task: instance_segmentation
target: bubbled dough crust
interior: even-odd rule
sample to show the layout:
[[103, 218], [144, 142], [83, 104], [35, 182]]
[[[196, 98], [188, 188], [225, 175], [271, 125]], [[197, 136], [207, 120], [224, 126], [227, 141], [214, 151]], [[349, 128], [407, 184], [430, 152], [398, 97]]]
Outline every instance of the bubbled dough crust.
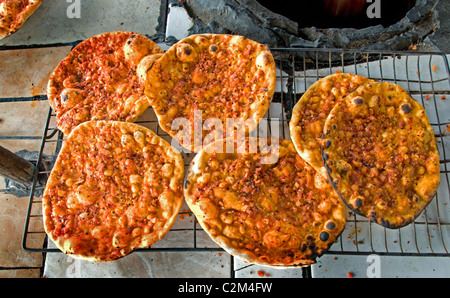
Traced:
[[[69, 54], [66, 58], [61, 61], [50, 76], [47, 88], [47, 94], [50, 106], [56, 113], [58, 128], [67, 136], [75, 126], [83, 122], [93, 120], [108, 120], [134, 122], [148, 109], [149, 105], [144, 93], [138, 94], [134, 91], [129, 99], [117, 96], [115, 108], [106, 113], [102, 111], [92, 114], [96, 105], [96, 99], [88, 94], [84, 98], [83, 94], [89, 93], [90, 88], [77, 88], [79, 96], [74, 103], [66, 107], [62, 102], [61, 95], [65, 92], [69, 91], [74, 88], [62, 87], [58, 87], [64, 80], [66, 76], [65, 67], [70, 67], [73, 62], [79, 60], [78, 56], [83, 54], [83, 50], [86, 44], [100, 40], [111, 38], [114, 36], [124, 36], [128, 38], [122, 47], [123, 51], [123, 56], [117, 58], [127, 62], [129, 67], [136, 69], [136, 75], [141, 85], [142, 68], [145, 67], [144, 60], [149, 61], [150, 56], [155, 60], [164, 52], [159, 46], [150, 39], [143, 35], [132, 32], [118, 31], [114, 31], [96, 35], [89, 38], [77, 45]], [[122, 83], [126, 84], [123, 77], [113, 87], [104, 82], [98, 82], [97, 86], [103, 86], [103, 88], [119, 88]], [[115, 44], [114, 50], [116, 51], [120, 48]], [[107, 54], [98, 51], [99, 55]], [[82, 74], [83, 80], [86, 74]], [[121, 113], [121, 117], [116, 115]]]
[[[218, 45], [217, 53], [222, 49], [226, 50], [233, 49], [233, 54], [228, 53], [227, 58], [231, 56], [234, 63], [239, 62], [239, 55], [241, 55], [242, 49], [246, 44], [252, 44], [257, 46], [257, 50], [251, 55], [254, 65], [265, 73], [264, 77], [263, 84], [267, 86], [266, 90], [254, 96], [259, 98], [252, 104], [247, 118], [255, 120], [247, 126], [248, 132], [253, 131], [267, 112], [271, 101], [275, 91], [276, 77], [276, 69], [273, 57], [269, 49], [265, 46], [242, 36], [222, 34], [199, 34], [190, 36], [181, 40], [168, 49], [160, 59], [152, 65], [148, 71], [145, 91], [148, 99], [156, 114], [161, 128], [175, 138], [178, 132], [167, 127], [166, 124], [170, 123], [174, 120], [172, 116], [167, 113], [159, 111], [164, 107], [164, 103], [168, 100], [167, 95], [169, 84], [175, 84], [179, 76], [187, 65], [195, 64], [199, 55], [203, 52], [207, 52], [211, 45]], [[159, 68], [172, 75], [170, 82], [161, 79]], [[190, 146], [184, 146], [185, 148], [195, 152], [199, 151], [194, 145], [194, 141], [192, 138]], [[239, 80], [244, 83], [246, 79], [242, 77]], [[193, 128], [190, 136], [194, 136]], [[210, 101], [212, 107], [215, 101]], [[218, 114], [215, 118], [221, 118]]]
[[[217, 141], [206, 146], [199, 152], [196, 155], [192, 161], [186, 174], [184, 185], [184, 197], [189, 207], [196, 217], [202, 228], [206, 231], [210, 238], [230, 254], [248, 263], [264, 266], [275, 267], [280, 269], [285, 268], [305, 267], [315, 263], [315, 258], [323, 254], [334, 242], [342, 232], [346, 224], [345, 207], [342, 203], [333, 211], [333, 216], [326, 221], [331, 220], [337, 225], [333, 231], [327, 230], [329, 235], [329, 239], [327, 243], [320, 246], [320, 252], [316, 255], [311, 255], [303, 259], [298, 259], [289, 264], [281, 263], [269, 263], [261, 260], [251, 251], [247, 249], [239, 249], [233, 246], [228, 238], [220, 233], [219, 235], [206, 224], [211, 217], [208, 206], [196, 203], [191, 193], [191, 189], [195, 188], [197, 184], [197, 179], [203, 174], [207, 162], [215, 148], [224, 148], [225, 152], [226, 145], [230, 140], [226, 139]], [[333, 190], [330, 187], [330, 196], [336, 196]], [[313, 240], [316, 244], [321, 242], [318, 237]], [[320, 226], [326, 223], [319, 223]]]
[[[402, 227], [414, 221], [426, 207], [433, 198], [439, 186], [440, 178], [439, 152], [437, 148], [433, 130], [423, 107], [415, 100], [399, 85], [387, 82], [371, 82], [358, 88], [349, 94], [338, 104], [331, 111], [325, 123], [323, 139], [321, 149], [327, 174], [334, 188], [347, 207], [356, 213], [372, 220], [383, 226], [393, 229]], [[430, 149], [427, 153], [429, 165], [426, 166], [426, 172], [419, 179], [414, 187], [414, 196], [418, 196], [419, 202], [405, 212], [398, 211], [393, 207], [384, 210], [372, 205], [368, 206], [362, 203], [363, 207], [358, 207], [355, 201], [355, 196], [359, 194], [352, 191], [346, 174], [341, 174], [341, 168], [348, 165], [343, 156], [341, 150], [336, 148], [339, 141], [343, 136], [339, 133], [339, 129], [347, 124], [342, 119], [344, 114], [349, 112], [356, 116], [364, 109], [373, 109], [386, 113], [388, 107], [395, 107], [394, 117], [407, 120], [414, 118], [418, 119], [421, 126], [417, 125], [407, 133], [411, 136], [416, 136], [423, 129], [424, 137], [430, 139], [426, 142]], [[413, 201], [405, 196], [395, 201]], [[406, 114], [402, 109], [403, 104], [410, 108]], [[381, 98], [381, 106], [376, 102], [375, 98]], [[376, 211], [376, 217], [370, 215], [370, 211]], [[385, 132], [380, 129], [376, 135], [381, 135]], [[362, 100], [362, 104], [357, 104], [355, 100]], [[384, 145], [392, 148], [392, 142]], [[353, 170], [350, 164], [348, 174]], [[359, 185], [365, 190], [367, 185]], [[397, 179], [396, 184], [402, 183]], [[419, 143], [419, 139], [413, 141]], [[342, 110], [347, 107], [344, 113]], [[403, 131], [398, 128], [398, 132]]]
[[[291, 120], [289, 124], [290, 128], [290, 135], [299, 155], [313, 167], [317, 171], [323, 175], [323, 177], [328, 178], [326, 170], [323, 165], [320, 149], [320, 137], [316, 138], [311, 138], [312, 131], [308, 131], [304, 132], [299, 125], [303, 116], [305, 109], [317, 92], [331, 93], [334, 86], [333, 82], [337, 80], [339, 84], [341, 79], [358, 80], [363, 84], [372, 80], [356, 75], [349, 73], [335, 73], [317, 81], [310, 86], [293, 108]], [[321, 136], [326, 118], [316, 120], [317, 127], [315, 128], [319, 131]], [[333, 97], [336, 103], [345, 95], [345, 93], [339, 92], [339, 95]], [[315, 116], [321, 112], [328, 113], [330, 110], [325, 112], [319, 104], [320, 111], [311, 111]], [[352, 91], [351, 88], [354, 89], [360, 85], [355, 84], [346, 88], [346, 92]], [[325, 89], [324, 85], [331, 85]], [[325, 99], [319, 99], [323, 101]]]
[[[180, 153], [168, 143], [149, 129], [135, 124], [123, 122], [111, 121], [90, 121], [77, 126], [70, 134], [67, 139], [63, 144], [59, 155], [47, 182], [42, 202], [44, 227], [46, 232], [49, 237], [56, 245], [60, 249], [65, 253], [74, 257], [92, 262], [105, 262], [126, 256], [137, 248], [145, 248], [152, 245], [165, 236], [172, 226], [180, 210], [183, 200], [182, 187], [184, 176], [184, 163]], [[70, 166], [71, 161], [64, 160], [60, 157], [62, 153], [71, 151], [71, 143], [84, 140], [84, 142], [97, 141], [95, 135], [86, 135], [83, 133], [85, 128], [97, 129], [104, 128], [118, 128], [129, 133], [133, 133], [139, 131], [144, 133], [147, 141], [160, 147], [165, 153], [165, 158], [164, 162], [170, 163], [174, 166], [173, 173], [170, 179], [170, 187], [176, 187], [181, 193], [171, 207], [171, 212], [162, 229], [157, 230], [152, 233], [144, 235], [134, 239], [129, 246], [119, 250], [119, 254], [86, 256], [82, 254], [74, 254], [71, 245], [71, 239], [64, 237], [53, 237], [52, 223], [52, 206], [50, 200], [46, 199], [46, 195], [50, 189], [57, 187], [61, 182], [58, 178], [59, 173], [66, 167]], [[159, 156], [159, 158], [164, 158], [164, 156]], [[129, 177], [124, 178], [129, 180]]]
[[[15, 12], [8, 9], [8, 3], [14, 7], [14, 3], [22, 2], [22, 0], [7, 0], [0, 5], [6, 10], [0, 12], [0, 40], [16, 32], [41, 4], [43, 0], [30, 0], [28, 5], [23, 11]], [[13, 19], [12, 23], [8, 22], [7, 17], [5, 19], [5, 15], [10, 15]]]

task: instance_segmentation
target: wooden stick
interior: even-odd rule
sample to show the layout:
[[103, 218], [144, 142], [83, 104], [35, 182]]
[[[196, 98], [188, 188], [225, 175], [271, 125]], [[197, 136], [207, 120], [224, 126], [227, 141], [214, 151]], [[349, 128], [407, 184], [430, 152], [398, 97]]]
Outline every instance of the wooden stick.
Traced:
[[1, 175], [8, 179], [28, 186], [32, 183], [35, 166], [30, 162], [23, 158], [0, 146], [0, 175]]

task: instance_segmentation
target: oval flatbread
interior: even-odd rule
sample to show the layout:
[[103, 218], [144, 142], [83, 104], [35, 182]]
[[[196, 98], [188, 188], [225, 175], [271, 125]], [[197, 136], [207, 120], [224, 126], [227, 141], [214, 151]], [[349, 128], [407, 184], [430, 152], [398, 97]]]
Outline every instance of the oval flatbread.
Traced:
[[440, 180], [439, 154], [435, 138], [424, 108], [399, 86], [389, 82], [377, 83], [372, 82], [360, 87], [348, 95], [331, 111], [324, 125], [323, 159], [331, 182], [345, 204], [352, 210], [385, 227], [392, 228], [399, 228], [411, 222], [420, 214], [436, 193]]
[[31, 15], [41, 4], [43, 0], [2, 0], [0, 3], [0, 39], [4, 38], [16, 32]]
[[148, 129], [138, 125], [124, 122], [106, 121], [90, 121], [81, 124], [73, 130], [64, 143], [47, 183], [43, 198], [43, 214], [45, 230], [51, 240], [64, 252], [72, 256], [94, 262], [105, 262], [120, 258], [139, 248], [149, 247], [163, 237], [170, 229], [177, 216], [183, 200], [183, 191], [184, 165], [181, 155], [166, 142]]
[[326, 171], [323, 165], [320, 149], [320, 144], [322, 136], [324, 123], [329, 113], [336, 104], [345, 95], [359, 86], [372, 80], [361, 76], [348, 73], [336, 73], [323, 78], [311, 85], [293, 108], [292, 117], [290, 123], [290, 134], [296, 148], [301, 157], [325, 177], [328, 178]]
[[109, 120], [133, 122], [150, 106], [144, 92], [144, 87], [137, 72], [141, 62], [145, 57], [164, 53], [158, 45], [148, 38], [136, 33], [120, 31], [115, 31], [94, 36], [78, 44], [57, 67], [49, 78], [47, 93], [50, 104], [56, 114], [56, 123], [59, 129], [67, 136], [71, 130], [81, 123], [92, 120]]
[[303, 266], [311, 264], [331, 246], [344, 228], [346, 222], [344, 206], [330, 184], [298, 155], [291, 141], [282, 139], [275, 144], [273, 140], [249, 138], [242, 144], [234, 142], [234, 150], [230, 150], [229, 140], [212, 143], [199, 152], [192, 161], [186, 177], [184, 193], [186, 201], [201, 225], [214, 241], [231, 254], [247, 262], [262, 265], [287, 267], [292, 266]]
[[[155, 111], [162, 129], [167, 132], [173, 137], [186, 149], [197, 152], [201, 149], [206, 136], [211, 127], [216, 126], [216, 131], [222, 129], [219, 140], [225, 137], [227, 119], [242, 121], [242, 127], [249, 132], [255, 129], [260, 120], [267, 112], [275, 90], [276, 72], [273, 56], [266, 46], [240, 36], [213, 34], [191, 35], [173, 45], [159, 60], [154, 63], [148, 72], [145, 91], [151, 105]], [[231, 126], [241, 124], [231, 122]]]

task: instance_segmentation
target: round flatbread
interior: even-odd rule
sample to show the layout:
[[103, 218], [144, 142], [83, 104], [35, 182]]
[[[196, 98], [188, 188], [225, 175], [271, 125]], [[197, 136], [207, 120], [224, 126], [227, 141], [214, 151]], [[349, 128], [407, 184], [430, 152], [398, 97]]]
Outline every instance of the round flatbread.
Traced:
[[162, 129], [167, 132], [173, 137], [186, 149], [197, 152], [201, 149], [209, 130], [208, 126], [215, 126], [216, 131], [222, 130], [220, 134], [220, 140], [226, 132], [227, 119], [242, 121], [238, 123], [229, 122], [230, 125], [241, 125], [249, 132], [255, 129], [261, 119], [267, 112], [275, 90], [276, 70], [273, 57], [267, 46], [258, 43], [241, 36], [215, 34], [192, 35], [180, 41], [167, 50], [161, 59], [154, 63], [148, 72], [145, 91], [151, 105], [155, 111]]
[[320, 144], [323, 132], [323, 127], [326, 119], [329, 113], [336, 104], [344, 96], [359, 86], [373, 80], [361, 76], [348, 73], [335, 73], [319, 80], [310, 86], [294, 107], [290, 124], [290, 135], [299, 154], [306, 161], [315, 169], [328, 179], [326, 170], [323, 166], [322, 158], [320, 150]]
[[[344, 228], [346, 222], [344, 206], [330, 184], [298, 155], [291, 141], [281, 139], [276, 144], [266, 139], [249, 138], [243, 143], [231, 142], [235, 149], [230, 151], [230, 140], [217, 142], [209, 145], [199, 152], [192, 161], [186, 176], [184, 194], [187, 203], [201, 225], [214, 241], [231, 254], [247, 262], [262, 265], [287, 267], [310, 265], [333, 244]], [[269, 146], [259, 144], [269, 142]]]
[[71, 52], [57, 67], [49, 78], [47, 93], [50, 104], [56, 114], [56, 123], [59, 129], [67, 136], [78, 124], [92, 120], [109, 120], [133, 122], [150, 106], [144, 92], [144, 87], [137, 72], [140, 63], [145, 57], [163, 53], [162, 49], [147, 37], [136, 33], [120, 31], [115, 31], [94, 36], [78, 44]]
[[4, 38], [16, 32], [30, 16], [41, 4], [43, 0], [0, 0], [0, 39]]
[[331, 182], [345, 204], [356, 213], [367, 217], [385, 227], [392, 228], [399, 228], [413, 221], [428, 204], [436, 193], [440, 180], [439, 154], [435, 138], [424, 108], [401, 87], [395, 84], [386, 82], [380, 83], [371, 82], [360, 87], [345, 97], [330, 113], [325, 123], [322, 146], [323, 160]]
[[164, 236], [170, 229], [177, 216], [183, 201], [183, 191], [184, 165], [181, 155], [165, 141], [146, 128], [135, 124], [111, 121], [90, 121], [79, 125], [73, 130], [64, 143], [47, 183], [43, 197], [43, 216], [45, 230], [51, 240], [64, 252], [72, 256], [94, 262], [104, 262], [114, 260], [124, 256], [139, 248], [149, 247]]

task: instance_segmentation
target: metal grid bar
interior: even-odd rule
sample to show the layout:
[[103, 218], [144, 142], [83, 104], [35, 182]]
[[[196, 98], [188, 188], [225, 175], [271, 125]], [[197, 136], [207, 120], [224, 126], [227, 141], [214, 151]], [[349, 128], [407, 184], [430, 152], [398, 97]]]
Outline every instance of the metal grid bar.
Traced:
[[[310, 85], [317, 80], [335, 71], [350, 72], [382, 81], [390, 81], [401, 85], [425, 107], [437, 137], [441, 161], [441, 184], [437, 195], [418, 219], [406, 227], [395, 230], [389, 230], [349, 211], [347, 227], [328, 252], [334, 254], [365, 255], [374, 253], [382, 255], [435, 256], [449, 256], [450, 239], [449, 156], [450, 144], [446, 144], [449, 140], [446, 127], [449, 123], [441, 122], [442, 104], [446, 102], [440, 96], [450, 96], [450, 72], [446, 55], [433, 53], [399, 52], [366, 52], [357, 50], [301, 49], [272, 49], [277, 65], [277, 89], [273, 103], [279, 103], [284, 109], [280, 116], [269, 112], [267, 116], [268, 132], [272, 129], [273, 117], [277, 117], [281, 136], [289, 138], [288, 125], [293, 106]], [[147, 249], [139, 249], [139, 251], [223, 251], [220, 247], [212, 243], [200, 226], [196, 222], [195, 217], [189, 209], [183, 205], [179, 218], [164, 239]], [[50, 169], [35, 172], [35, 180], [32, 186], [22, 246], [24, 250], [38, 252], [61, 252], [48, 244], [42, 225], [41, 200], [34, 196], [45, 187], [37, 184], [38, 177], [48, 177]], [[49, 109], [39, 155], [39, 162], [46, 161], [55, 162], [63, 141], [62, 135], [53, 124], [55, 114]], [[151, 116], [136, 122], [153, 130], [160, 136], [170, 141], [169, 135], [161, 130], [155, 117]], [[433, 69], [439, 61], [439, 66], [445, 69], [445, 76], [439, 77]], [[194, 153], [183, 153], [186, 169], [193, 157]], [[36, 236], [40, 237], [41, 241], [33, 241]], [[187, 222], [184, 218], [189, 218], [192, 222]]]

